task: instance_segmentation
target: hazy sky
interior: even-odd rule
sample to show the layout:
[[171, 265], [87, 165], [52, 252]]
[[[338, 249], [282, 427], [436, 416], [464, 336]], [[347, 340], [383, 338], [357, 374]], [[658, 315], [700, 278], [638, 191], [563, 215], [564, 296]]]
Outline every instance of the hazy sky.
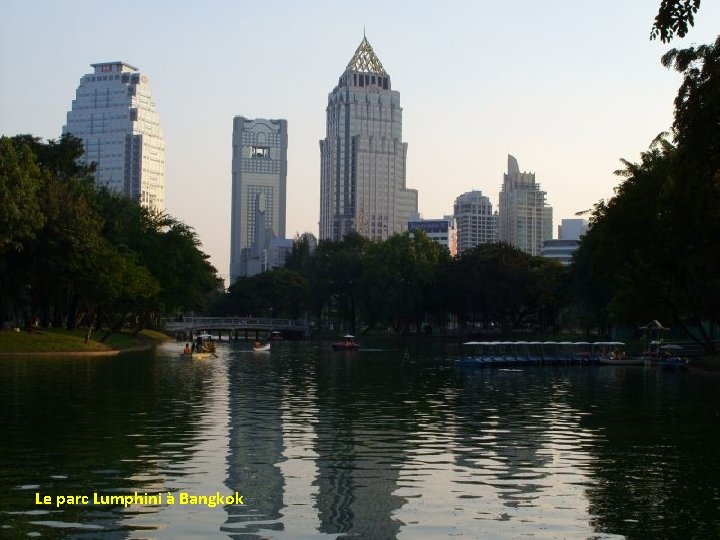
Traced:
[[0, 21], [0, 135], [28, 133], [45, 138], [58, 138], [81, 76], [92, 71], [91, 63], [122, 60], [136, 66], [149, 77], [166, 142], [166, 211], [195, 228], [219, 273], [227, 278], [229, 262], [232, 118], [236, 115], [289, 120], [287, 235], [309, 231], [317, 234], [319, 214], [319, 140], [324, 138], [327, 98], [365, 33], [402, 97], [404, 142], [409, 143], [407, 185], [419, 191], [419, 212], [427, 219], [451, 213], [454, 199], [466, 190], [481, 189], [496, 206], [508, 152], [517, 157], [521, 170], [535, 172], [554, 209], [555, 225], [612, 194], [621, 157], [636, 161], [653, 138], [671, 126], [673, 101], [681, 78], [660, 66], [660, 56], [670, 48], [713, 42], [720, 28], [720, 3], [704, 1], [689, 35], [668, 45], [647, 39], [660, 0], [616, 0], [396, 1], [189, 1], [171, 0], [75, 1], [3, 0]]

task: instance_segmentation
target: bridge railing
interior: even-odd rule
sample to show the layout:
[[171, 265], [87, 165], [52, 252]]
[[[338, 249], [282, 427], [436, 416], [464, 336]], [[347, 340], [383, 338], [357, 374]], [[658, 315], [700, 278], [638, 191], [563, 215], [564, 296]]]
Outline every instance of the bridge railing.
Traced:
[[257, 328], [307, 329], [311, 326], [310, 321], [303, 319], [286, 319], [264, 318], [242, 317], [180, 317], [178, 318], [163, 318], [161, 321], [167, 330], [176, 330], [204, 328], [211, 329]]

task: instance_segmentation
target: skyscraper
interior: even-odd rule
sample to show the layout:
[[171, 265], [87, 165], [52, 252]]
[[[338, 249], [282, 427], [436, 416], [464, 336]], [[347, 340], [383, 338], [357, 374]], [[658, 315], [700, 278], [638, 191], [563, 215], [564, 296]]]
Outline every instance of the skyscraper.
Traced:
[[385, 239], [395, 233], [406, 231], [408, 219], [417, 215], [417, 190], [406, 189], [406, 162], [407, 144], [402, 142], [402, 111], [399, 92], [391, 89], [391, 80], [365, 36], [328, 98], [326, 128], [326, 138], [320, 141], [321, 162], [320, 239], [340, 240], [353, 230], [372, 240]]
[[505, 175], [499, 199], [499, 212], [498, 235], [499, 241], [508, 243], [531, 255], [540, 255], [542, 251], [543, 241], [552, 239], [552, 208], [546, 204], [546, 194], [535, 181], [535, 173], [520, 172], [518, 162], [512, 155], [508, 155], [508, 171]]
[[481, 191], [475, 190], [463, 194], [456, 198], [454, 205], [454, 217], [457, 223], [458, 237], [458, 252], [461, 253], [480, 244], [497, 242], [497, 224], [498, 218], [497, 214], [493, 214], [492, 204], [487, 196], [483, 195]]
[[232, 150], [231, 243], [230, 284], [241, 276], [252, 276], [268, 268], [267, 251], [273, 238], [285, 238], [286, 219], [287, 135], [287, 120], [248, 119], [237, 115], [233, 121]]
[[82, 77], [62, 132], [82, 138], [85, 151], [84, 160], [98, 164], [95, 176], [96, 184], [124, 194], [148, 208], [160, 211], [164, 210], [165, 164], [163, 136], [147, 76], [138, 72], [138, 68], [126, 63], [119, 61], [93, 64], [94, 72]]

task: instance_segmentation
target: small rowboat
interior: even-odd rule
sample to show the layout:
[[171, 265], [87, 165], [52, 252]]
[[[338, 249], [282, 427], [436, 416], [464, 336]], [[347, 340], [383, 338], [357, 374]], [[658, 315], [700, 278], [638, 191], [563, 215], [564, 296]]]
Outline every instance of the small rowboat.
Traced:
[[212, 353], [210, 352], [193, 352], [191, 353], [181, 353], [181, 358], [186, 359], [192, 359], [196, 360], [201, 359], [206, 359], [210, 357]]
[[354, 336], [348, 334], [348, 335], [343, 336], [341, 341], [333, 342], [331, 347], [335, 350], [342, 350], [346, 351], [359, 349], [360, 345], [354, 341]]
[[269, 352], [271, 348], [271, 346], [270, 342], [265, 342], [267, 343], [262, 343], [254, 344], [252, 349], [256, 352]]

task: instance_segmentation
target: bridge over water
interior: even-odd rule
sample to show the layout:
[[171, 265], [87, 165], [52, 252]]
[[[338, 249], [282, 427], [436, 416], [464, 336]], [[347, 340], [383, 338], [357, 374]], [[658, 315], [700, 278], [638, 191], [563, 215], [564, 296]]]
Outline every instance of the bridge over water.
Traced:
[[312, 328], [311, 321], [303, 319], [286, 319], [239, 317], [182, 317], [178, 318], [163, 318], [162, 322], [166, 331], [177, 336], [205, 332], [218, 334], [220, 336], [225, 333], [230, 336], [234, 335], [236, 339], [243, 333], [247, 339], [251, 334], [257, 337], [261, 332], [278, 331], [285, 334], [301, 337], [307, 337]]

